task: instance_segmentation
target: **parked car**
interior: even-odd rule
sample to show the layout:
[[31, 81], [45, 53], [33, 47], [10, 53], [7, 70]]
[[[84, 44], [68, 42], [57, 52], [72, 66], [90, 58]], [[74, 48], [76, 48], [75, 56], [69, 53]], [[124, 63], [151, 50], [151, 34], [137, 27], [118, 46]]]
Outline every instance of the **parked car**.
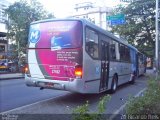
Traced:
[[6, 59], [0, 59], [0, 71], [7, 72], [16, 72], [18, 69], [18, 65], [14, 62], [10, 60]]
[[9, 68], [8, 63], [8, 59], [0, 59], [0, 71], [8, 71]]

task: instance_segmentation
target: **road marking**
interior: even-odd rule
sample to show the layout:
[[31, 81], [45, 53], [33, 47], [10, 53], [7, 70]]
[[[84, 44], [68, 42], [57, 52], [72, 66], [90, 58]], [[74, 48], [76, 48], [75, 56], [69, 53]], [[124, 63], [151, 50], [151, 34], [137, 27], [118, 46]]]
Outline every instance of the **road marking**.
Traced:
[[66, 94], [59, 95], [53, 98], [50, 98], [40, 101], [30, 104], [19, 107], [6, 111], [0, 113], [1, 114], [6, 114], [10, 112], [12, 112], [16, 110], [20, 110], [26, 107], [32, 107], [30, 106], [34, 105], [45, 102], [46, 101], [53, 99], [56, 99], [57, 98], [65, 95], [69, 93], [64, 93]]
[[[118, 115], [120, 111], [124, 109], [128, 102], [125, 103], [125, 104], [121, 106], [118, 110], [116, 110], [113, 114], [109, 119], [109, 120], [113, 120], [116, 116], [117, 115]], [[141, 95], [140, 94], [144, 92], [146, 89], [145, 87], [144, 89], [143, 89], [133, 97], [137, 97]]]

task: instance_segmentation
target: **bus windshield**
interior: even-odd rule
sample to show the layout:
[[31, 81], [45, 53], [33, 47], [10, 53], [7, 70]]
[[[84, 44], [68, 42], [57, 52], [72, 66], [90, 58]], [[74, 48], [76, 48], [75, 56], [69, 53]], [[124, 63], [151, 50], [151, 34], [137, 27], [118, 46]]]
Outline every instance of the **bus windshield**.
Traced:
[[29, 48], [51, 48], [51, 50], [57, 49], [68, 48], [75, 48], [82, 47], [82, 25], [80, 21], [48, 21], [50, 22], [45, 22], [33, 24], [30, 26], [29, 39]]

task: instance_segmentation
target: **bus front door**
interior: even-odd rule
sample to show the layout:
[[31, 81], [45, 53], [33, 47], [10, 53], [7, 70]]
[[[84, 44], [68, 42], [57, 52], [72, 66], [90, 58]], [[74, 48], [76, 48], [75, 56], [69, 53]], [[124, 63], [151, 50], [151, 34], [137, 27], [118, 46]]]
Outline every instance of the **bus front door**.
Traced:
[[105, 91], [108, 87], [108, 83], [109, 69], [109, 43], [102, 41], [101, 44], [100, 49], [101, 47], [101, 52], [100, 50], [101, 54], [101, 73], [100, 88], [100, 92]]

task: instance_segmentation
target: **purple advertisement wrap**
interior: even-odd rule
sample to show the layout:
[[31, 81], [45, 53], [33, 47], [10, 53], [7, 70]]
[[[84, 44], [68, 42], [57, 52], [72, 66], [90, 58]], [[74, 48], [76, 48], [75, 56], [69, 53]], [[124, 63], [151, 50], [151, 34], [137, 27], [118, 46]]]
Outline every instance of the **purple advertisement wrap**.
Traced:
[[39, 23], [31, 25], [29, 37], [29, 51], [35, 50], [35, 57], [33, 56], [27, 56], [37, 59], [37, 63], [31, 63], [34, 64], [38, 64], [40, 70], [45, 78], [55, 80], [62, 80], [66, 81], [75, 78], [74, 71], [76, 65], [82, 65], [82, 25], [80, 21], [53, 21], [49, 22]]

